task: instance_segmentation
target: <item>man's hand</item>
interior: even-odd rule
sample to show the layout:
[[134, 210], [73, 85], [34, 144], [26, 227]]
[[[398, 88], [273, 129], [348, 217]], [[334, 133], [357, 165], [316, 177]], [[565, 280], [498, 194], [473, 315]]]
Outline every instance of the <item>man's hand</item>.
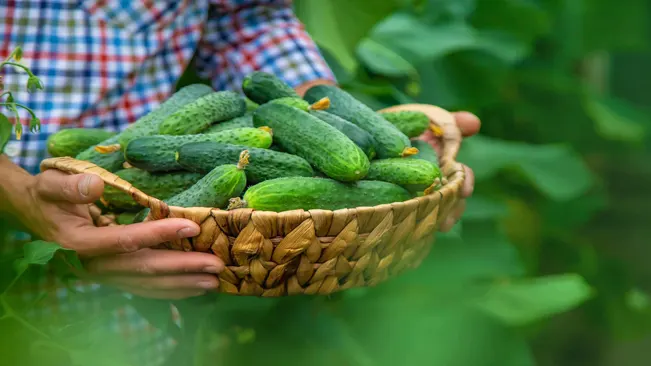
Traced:
[[[22, 188], [12, 192], [10, 205], [21, 223], [42, 239], [55, 242], [67, 248], [75, 250], [84, 261], [88, 270], [99, 282], [109, 284], [133, 294], [155, 298], [177, 299], [200, 295], [217, 288], [218, 284], [217, 274], [224, 268], [223, 262], [213, 254], [150, 249], [158, 244], [175, 239], [198, 236], [200, 229], [196, 223], [183, 219], [166, 219], [123, 226], [95, 227], [91, 218], [88, 204], [98, 200], [103, 191], [104, 184], [96, 175], [70, 175], [54, 170], [48, 170], [34, 177], [25, 174]], [[8, 174], [18, 174], [14, 168]], [[2, 185], [6, 192], [8, 185]]]
[[[474, 173], [468, 166], [463, 165], [465, 172], [465, 180], [461, 192], [462, 199], [453, 207], [447, 219], [442, 224], [440, 228], [441, 232], [446, 232], [450, 230], [462, 216], [466, 207], [466, 198], [470, 197], [474, 189]], [[478, 117], [471, 113], [467, 112], [457, 112], [453, 114], [463, 137], [468, 137], [476, 134], [480, 128], [480, 121]], [[420, 139], [429, 142], [440, 155], [441, 152], [440, 147], [437, 140], [429, 129]]]

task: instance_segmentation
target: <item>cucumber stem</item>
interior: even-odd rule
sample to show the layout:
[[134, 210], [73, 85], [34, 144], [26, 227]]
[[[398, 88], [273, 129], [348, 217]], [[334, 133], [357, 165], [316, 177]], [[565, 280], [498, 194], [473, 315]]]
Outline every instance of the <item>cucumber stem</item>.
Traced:
[[242, 170], [249, 164], [249, 159], [250, 155], [248, 151], [249, 150], [245, 150], [241, 152], [237, 166], [237, 169]]
[[270, 127], [266, 126], [262, 126], [260, 127], [259, 128], [259, 129], [267, 132], [272, 135], [273, 135], [273, 131]]
[[404, 149], [401, 155], [402, 157], [406, 157], [418, 154], [419, 152], [419, 150], [417, 148], [413, 147], [409, 147]]
[[236, 209], [245, 208], [247, 207], [247, 202], [241, 198], [239, 197], [234, 197], [229, 200], [229, 204], [227, 208], [227, 210], [232, 210]]
[[443, 132], [441, 128], [438, 126], [432, 123], [430, 123], [429, 127], [431, 131], [435, 137], [439, 137], [443, 136]]
[[120, 150], [122, 145], [118, 144], [114, 144], [112, 145], [101, 145], [95, 146], [94, 150], [99, 153], [104, 154], [115, 152]]
[[329, 108], [331, 103], [329, 97], [328, 98], [327, 96], [323, 98], [310, 105], [309, 109], [312, 110], [325, 110]]

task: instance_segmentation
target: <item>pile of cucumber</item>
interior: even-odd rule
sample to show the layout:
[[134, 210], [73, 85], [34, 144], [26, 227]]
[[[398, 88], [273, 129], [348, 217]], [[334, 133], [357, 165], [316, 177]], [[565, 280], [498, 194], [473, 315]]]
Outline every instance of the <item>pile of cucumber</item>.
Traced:
[[[429, 144], [413, 139], [429, 128], [429, 118], [420, 112], [376, 112], [337, 86], [317, 85], [308, 90], [303, 99], [288, 85], [273, 75], [262, 72], [254, 72], [246, 77], [242, 85], [243, 95], [230, 91], [215, 91], [207, 85], [197, 84], [184, 87], [121, 133], [114, 134], [94, 129], [67, 129], [52, 135], [47, 145], [52, 156], [70, 156], [93, 163], [116, 174], [144, 192], [175, 206], [231, 209], [245, 207], [259, 210], [280, 212], [297, 209], [322, 209], [331, 210], [384, 204], [404, 201], [439, 188], [443, 181], [436, 154]], [[136, 215], [135, 220], [141, 220], [147, 212], [136, 205], [129, 195], [107, 186], [99, 205], [108, 212]]]

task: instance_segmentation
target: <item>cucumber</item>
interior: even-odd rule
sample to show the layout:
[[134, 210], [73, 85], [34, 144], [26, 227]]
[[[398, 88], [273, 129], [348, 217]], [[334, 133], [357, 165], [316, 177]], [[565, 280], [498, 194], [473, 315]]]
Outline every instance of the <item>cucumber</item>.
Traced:
[[116, 220], [117, 224], [122, 225], [127, 225], [133, 223], [134, 220], [137, 214], [132, 212], [124, 212], [117, 216]]
[[212, 142], [199, 142], [186, 144], [179, 148], [177, 154], [177, 161], [181, 167], [189, 171], [205, 173], [220, 165], [237, 162], [241, 151], [247, 148], [250, 155], [249, 164], [246, 169], [247, 180], [249, 184], [253, 184], [272, 179], [282, 177], [303, 176], [310, 177], [314, 175], [313, 169], [306, 160], [298, 156], [266, 149], [254, 148], [249, 148], [237, 145]]
[[299, 97], [295, 90], [282, 80], [272, 74], [260, 71], [255, 71], [244, 78], [242, 85], [242, 90], [247, 97], [254, 102], [261, 105], [275, 99], [286, 97]]
[[272, 142], [272, 135], [268, 128], [242, 128], [223, 131], [210, 134], [182, 135], [175, 136], [167, 135], [159, 135], [143, 137], [132, 141], [128, 144], [125, 150], [125, 157], [128, 163], [135, 167], [152, 172], [160, 172], [180, 170], [182, 169], [176, 161], [176, 153], [181, 146], [187, 143], [209, 141], [235, 144], [249, 147], [268, 148]]
[[249, 187], [241, 200], [234, 199], [231, 203], [231, 208], [246, 207], [258, 210], [279, 212], [298, 209], [308, 210], [315, 209], [334, 210], [357, 207], [369, 207], [396, 202], [406, 201], [412, 197], [404, 188], [388, 182], [363, 180], [353, 183], [343, 183], [328, 178], [306, 177], [290, 177], [270, 180]]
[[87, 161], [92, 163], [111, 172], [117, 171], [123, 168], [123, 164], [125, 161], [124, 156], [119, 148], [118, 141], [119, 135], [114, 136], [101, 142], [101, 146], [118, 146], [116, 150], [106, 153], [102, 153], [96, 150], [97, 146], [92, 146], [78, 154], [75, 158], [79, 160]]
[[410, 138], [414, 138], [420, 136], [426, 131], [430, 124], [430, 120], [425, 113], [417, 111], [399, 111], [397, 112], [381, 112], [381, 116], [398, 128], [403, 133]]
[[194, 84], [182, 88], [159, 106], [118, 134], [94, 146], [90, 147], [79, 154], [75, 158], [79, 160], [88, 161], [105, 169], [112, 172], [122, 169], [125, 161], [123, 153], [119, 150], [125, 148], [129, 141], [135, 138], [152, 134], [157, 133], [159, 124], [167, 117], [186, 104], [200, 97], [213, 91], [210, 87], [202, 84]]
[[117, 133], [98, 128], [70, 128], [61, 130], [49, 136], [47, 140], [47, 149], [50, 155], [54, 157], [62, 157], [66, 156], [73, 157], [78, 155], [83, 151], [108, 139], [116, 135]]
[[368, 158], [358, 146], [340, 131], [307, 112], [281, 104], [266, 104], [259, 107], [254, 113], [254, 126], [268, 126], [273, 130], [275, 142], [287, 152], [301, 157], [308, 161], [311, 165], [324, 173], [331, 178], [342, 181], [354, 181], [362, 179], [366, 175], [370, 164]]
[[251, 112], [258, 108], [259, 106], [258, 104], [250, 100], [249, 98], [245, 97], [246, 108], [247, 112]]
[[364, 130], [356, 125], [349, 122], [344, 119], [326, 111], [318, 111], [312, 111], [312, 114], [316, 116], [323, 121], [334, 127], [343, 133], [358, 146], [359, 146], [369, 159], [373, 159], [376, 155], [375, 148], [375, 142], [372, 136]]
[[329, 98], [323, 98], [312, 104], [309, 103], [303, 99], [295, 97], [283, 97], [276, 99], [272, 100], [267, 103], [276, 104], [282, 104], [294, 107], [307, 112], [311, 110], [324, 110], [329, 108], [330, 104]]
[[[248, 163], [248, 153], [245, 149], [241, 154], [237, 164], [227, 164], [216, 167], [207, 174], [188, 189], [168, 199], [164, 200], [169, 206], [186, 207], [194, 207], [225, 208], [231, 198], [240, 196], [244, 190], [247, 184], [246, 177], [244, 170]], [[134, 222], [139, 222], [145, 219], [149, 213], [149, 209], [144, 209], [134, 218]]]
[[234, 118], [230, 120], [218, 123], [211, 126], [206, 130], [201, 133], [212, 133], [239, 128], [248, 127], [253, 129], [253, 117], [252, 113], [248, 112], [242, 116]]
[[415, 155], [408, 157], [410, 158], [421, 159], [426, 160], [435, 165], [439, 167], [439, 161], [438, 154], [430, 144], [425, 141], [421, 140], [412, 140], [412, 146], [413, 146], [419, 149], [419, 153]]
[[[136, 168], [130, 168], [117, 171], [115, 174], [150, 196], [160, 199], [167, 199], [187, 189], [203, 177], [204, 174], [188, 172], [152, 173]], [[141, 207], [135, 202], [130, 195], [115, 188], [107, 185], [102, 196], [108, 207], [123, 210], [131, 210]]]
[[405, 135], [392, 124], [385, 119], [378, 113], [374, 111], [345, 91], [335, 86], [327, 85], [318, 85], [310, 88], [306, 93], [304, 97], [308, 102], [315, 102], [325, 97], [329, 97], [331, 105], [327, 111], [355, 124], [368, 132], [374, 138], [376, 151], [379, 158], [389, 158], [402, 157], [414, 155], [418, 152], [416, 148], [411, 147], [409, 138]]
[[392, 158], [373, 161], [365, 179], [370, 180], [383, 181], [393, 183], [401, 186], [411, 192], [422, 192], [434, 184], [436, 179], [441, 177], [441, 173], [438, 167], [428, 161], [421, 159], [414, 159]]
[[187, 104], [179, 110], [165, 118], [160, 124], [158, 133], [164, 135], [182, 135], [199, 133], [208, 128], [213, 123], [224, 121], [244, 115], [246, 111], [246, 101], [238, 94], [231, 91], [221, 91], [208, 94], [192, 102]]

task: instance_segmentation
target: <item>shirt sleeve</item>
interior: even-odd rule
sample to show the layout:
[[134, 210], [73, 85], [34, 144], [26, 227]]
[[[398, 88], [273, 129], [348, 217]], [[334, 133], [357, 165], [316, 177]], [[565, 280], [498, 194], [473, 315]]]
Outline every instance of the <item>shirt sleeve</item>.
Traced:
[[265, 71], [275, 75], [294, 87], [319, 79], [329, 80], [335, 82], [335, 76], [323, 58], [315, 43], [306, 32], [303, 25], [294, 14], [291, 0], [214, 0], [209, 12], [202, 40], [199, 46], [197, 56], [197, 68], [201, 77], [211, 80], [214, 88], [218, 90], [232, 90], [241, 91], [242, 78], [254, 71]]

